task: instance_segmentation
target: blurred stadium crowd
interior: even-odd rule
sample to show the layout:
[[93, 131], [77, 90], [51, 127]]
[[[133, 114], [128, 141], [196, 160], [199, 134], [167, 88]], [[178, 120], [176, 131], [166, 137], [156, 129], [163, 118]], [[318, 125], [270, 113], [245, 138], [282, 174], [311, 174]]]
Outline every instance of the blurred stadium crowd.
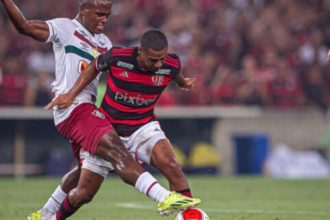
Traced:
[[[196, 77], [199, 83], [191, 93], [179, 92], [175, 85], [167, 89], [160, 101], [159, 105], [219, 105], [223, 106], [242, 105], [250, 105], [273, 107], [286, 109], [312, 105], [327, 111], [330, 100], [330, 67], [326, 60], [327, 52], [330, 47], [330, 0], [114, 0], [113, 13], [106, 31], [115, 46], [137, 46], [141, 33], [146, 29], [152, 27], [159, 28], [167, 34], [171, 51], [175, 52], [181, 57], [183, 73], [188, 77]], [[0, 68], [0, 105], [23, 105], [38, 106], [46, 104], [52, 98], [50, 85], [54, 75], [54, 61], [50, 45], [39, 43], [17, 33], [2, 8], [0, 8]], [[75, 17], [79, 0], [15, 0], [28, 19], [49, 19], [57, 17]]]

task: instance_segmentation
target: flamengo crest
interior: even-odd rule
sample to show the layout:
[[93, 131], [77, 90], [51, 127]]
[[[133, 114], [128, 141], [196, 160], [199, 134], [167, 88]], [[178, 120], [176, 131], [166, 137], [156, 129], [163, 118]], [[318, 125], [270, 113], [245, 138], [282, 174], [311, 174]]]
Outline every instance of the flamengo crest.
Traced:
[[151, 79], [154, 84], [154, 85], [159, 86], [163, 85], [164, 81], [164, 76], [160, 75], [153, 75]]

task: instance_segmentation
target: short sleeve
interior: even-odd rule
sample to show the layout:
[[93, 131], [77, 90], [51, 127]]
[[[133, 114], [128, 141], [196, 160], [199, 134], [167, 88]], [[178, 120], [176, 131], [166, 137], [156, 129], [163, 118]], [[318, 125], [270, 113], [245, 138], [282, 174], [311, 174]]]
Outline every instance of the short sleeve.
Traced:
[[51, 42], [59, 46], [64, 44], [66, 41], [66, 39], [70, 38], [72, 30], [69, 30], [73, 28], [70, 28], [70, 26], [71, 20], [66, 18], [58, 18], [54, 19], [46, 21], [49, 27], [49, 36], [46, 42]]

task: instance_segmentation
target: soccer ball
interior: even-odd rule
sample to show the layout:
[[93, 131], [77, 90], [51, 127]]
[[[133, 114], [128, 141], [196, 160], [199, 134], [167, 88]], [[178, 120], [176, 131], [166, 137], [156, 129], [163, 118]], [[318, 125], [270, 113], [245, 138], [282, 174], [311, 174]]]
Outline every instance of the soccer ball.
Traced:
[[186, 209], [179, 212], [175, 219], [176, 220], [209, 220], [209, 218], [207, 214], [202, 210], [197, 208], [188, 208], [190, 209]]

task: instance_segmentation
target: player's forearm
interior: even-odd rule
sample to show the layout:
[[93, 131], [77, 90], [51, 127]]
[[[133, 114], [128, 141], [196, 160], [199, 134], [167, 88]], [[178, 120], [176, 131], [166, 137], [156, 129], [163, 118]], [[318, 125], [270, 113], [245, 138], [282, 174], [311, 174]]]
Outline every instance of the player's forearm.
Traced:
[[98, 74], [95, 70], [94, 67], [96, 60], [94, 60], [80, 75], [78, 79], [74, 85], [68, 93], [69, 97], [73, 100], [91, 81], [96, 78]]
[[14, 25], [17, 30], [21, 33], [24, 34], [25, 30], [25, 26], [26, 26], [28, 22], [22, 13], [19, 9], [13, 2], [12, 0], [2, 0], [2, 2], [10, 19]]
[[180, 87], [184, 85], [184, 77], [182, 73], [180, 73], [176, 76], [175, 80], [178, 86], [180, 86]]
[[2, 0], [2, 2], [7, 13], [10, 19], [19, 33], [29, 36], [39, 41], [46, 41], [49, 33], [48, 26], [45, 21], [31, 21], [27, 20], [23, 14], [20, 10], [14, 3], [12, 0]]

